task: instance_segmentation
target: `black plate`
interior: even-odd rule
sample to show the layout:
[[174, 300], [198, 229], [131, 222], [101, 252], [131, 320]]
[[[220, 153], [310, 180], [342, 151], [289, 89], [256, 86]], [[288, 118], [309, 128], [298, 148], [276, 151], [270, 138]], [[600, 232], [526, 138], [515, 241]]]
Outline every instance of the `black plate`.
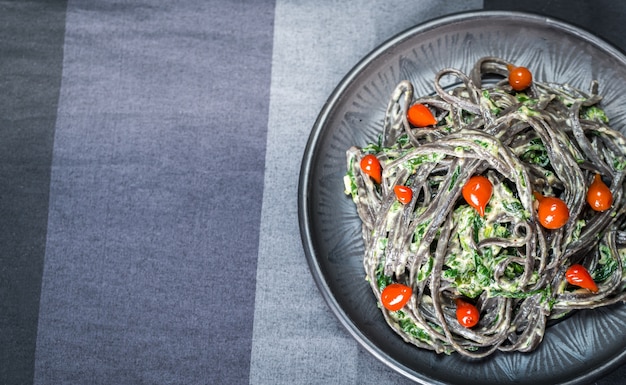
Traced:
[[603, 105], [615, 129], [626, 130], [626, 59], [623, 54], [602, 40], [578, 28], [549, 18], [515, 12], [474, 12], [445, 17], [413, 28], [387, 41], [358, 63], [337, 87], [321, 111], [310, 136], [303, 159], [299, 184], [299, 219], [304, 248], [312, 274], [323, 296], [338, 319], [362, 346], [379, 359], [409, 378], [422, 383], [449, 384], [569, 384], [590, 383], [626, 360], [626, 306], [622, 305], [580, 312], [549, 328], [540, 347], [532, 353], [499, 353], [479, 361], [466, 359], [457, 354], [447, 356], [420, 349], [406, 343], [386, 325], [365, 278], [362, 262], [363, 247], [360, 222], [351, 199], [344, 195], [342, 178], [346, 169], [345, 151], [352, 145], [364, 145], [375, 140], [379, 133], [390, 93], [400, 80], [408, 79], [416, 86], [415, 95], [432, 94], [434, 73], [445, 67], [452, 67], [468, 72], [475, 61], [484, 56], [497, 56], [531, 68], [536, 79], [566, 83], [586, 90], [593, 79], [600, 81], [600, 92], [604, 97]]

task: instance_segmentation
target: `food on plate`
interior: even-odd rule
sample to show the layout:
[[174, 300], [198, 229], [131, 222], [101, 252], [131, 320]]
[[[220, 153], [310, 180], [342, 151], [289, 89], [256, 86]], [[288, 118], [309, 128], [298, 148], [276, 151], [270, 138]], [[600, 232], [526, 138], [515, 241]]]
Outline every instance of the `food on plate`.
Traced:
[[529, 69], [495, 57], [484, 57], [467, 74], [447, 67], [434, 75], [434, 95], [415, 97], [413, 84], [402, 80], [391, 94], [378, 142], [347, 149], [346, 194], [351, 195], [362, 223], [365, 274], [386, 321], [406, 342], [441, 353], [458, 353], [472, 357], [485, 357], [496, 351], [532, 351], [541, 343], [548, 323], [577, 309], [594, 308], [621, 302], [626, 298], [624, 268], [626, 257], [625, 203], [626, 137], [611, 125], [601, 105], [597, 81], [591, 84], [589, 91], [537, 79]]

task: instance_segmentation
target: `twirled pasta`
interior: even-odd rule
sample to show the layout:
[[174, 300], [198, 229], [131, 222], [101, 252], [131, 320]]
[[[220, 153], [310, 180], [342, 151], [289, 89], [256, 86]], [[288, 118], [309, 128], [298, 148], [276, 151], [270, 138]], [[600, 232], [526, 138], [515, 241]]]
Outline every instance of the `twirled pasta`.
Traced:
[[[601, 99], [595, 81], [588, 93], [564, 84], [543, 83], [536, 80], [524, 93], [512, 91], [505, 78], [512, 63], [488, 56], [476, 63], [468, 76], [457, 69], [445, 69], [436, 74], [434, 83], [435, 95], [414, 98], [412, 84], [402, 81], [392, 93], [383, 125], [379, 143], [350, 148], [347, 153], [346, 193], [351, 195], [363, 224], [364, 262], [366, 276], [378, 301], [384, 287], [397, 281], [414, 289], [409, 302], [399, 311], [381, 310], [390, 326], [408, 342], [441, 353], [457, 352], [472, 357], [484, 357], [496, 351], [532, 351], [541, 342], [548, 320], [560, 318], [572, 310], [609, 305], [625, 299], [626, 277], [623, 273], [626, 256], [626, 233], [624, 229], [625, 199], [626, 140], [622, 134], [608, 126], [608, 120], [598, 105]], [[570, 216], [565, 226], [556, 230], [546, 230], [538, 222], [534, 192], [559, 197], [568, 205]], [[484, 217], [468, 206], [461, 195], [462, 186], [474, 175], [485, 175], [493, 185], [493, 194]], [[614, 194], [611, 208], [602, 212], [593, 211], [586, 202], [586, 189], [598, 172]], [[599, 288], [596, 293], [568, 285], [564, 277], [567, 266], [581, 263], [591, 273]], [[455, 301], [459, 296], [472, 301], [480, 312], [480, 322], [473, 329], [461, 326], [455, 316]], [[406, 119], [407, 108], [416, 103], [424, 104], [433, 111], [438, 123], [430, 128], [413, 128]], [[373, 153], [382, 165], [382, 182], [378, 184], [359, 169], [360, 159]], [[392, 189], [397, 185], [409, 186], [414, 197], [406, 205], [399, 203]], [[442, 80], [451, 76], [458, 80], [456, 87], [442, 87]]]

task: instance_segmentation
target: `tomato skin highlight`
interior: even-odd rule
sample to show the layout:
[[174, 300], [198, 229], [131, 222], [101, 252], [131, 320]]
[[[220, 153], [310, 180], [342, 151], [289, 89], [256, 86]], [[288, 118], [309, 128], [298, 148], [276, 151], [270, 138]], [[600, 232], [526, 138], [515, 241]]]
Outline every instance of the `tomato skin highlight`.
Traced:
[[558, 229], [565, 225], [569, 219], [569, 210], [564, 201], [556, 197], [545, 197], [535, 191], [534, 196], [539, 202], [537, 215], [538, 214], [539, 223], [545, 228], [553, 230]]
[[401, 203], [406, 205], [407, 204], [411, 201], [413, 195], [413, 191], [409, 187], [401, 185], [398, 185], [394, 186], [394, 192], [397, 198]]
[[434, 125], [438, 122], [432, 113], [429, 108], [422, 104], [413, 104], [407, 112], [407, 118], [410, 124], [416, 127], [421, 128]]
[[402, 309], [406, 304], [409, 300], [413, 292], [411, 287], [402, 284], [396, 283], [392, 283], [384, 288], [381, 294], [381, 302], [384, 307], [388, 310], [392, 311], [396, 311]]
[[459, 298], [455, 299], [456, 305], [456, 314], [457, 320], [463, 327], [470, 328], [474, 326], [479, 322], [480, 318], [480, 314], [477, 308], [473, 305]]
[[509, 74], [508, 79], [509, 83], [513, 89], [517, 91], [521, 91], [529, 87], [532, 83], [532, 73], [525, 67], [516, 67], [512, 66], [512, 68], [509, 68]]
[[587, 194], [587, 201], [593, 210], [598, 211], [605, 211], [611, 207], [613, 202], [613, 196], [611, 191], [607, 185], [603, 182], [599, 174], [595, 174], [594, 180], [589, 187]]
[[364, 173], [372, 178], [376, 183], [380, 184], [382, 180], [382, 170], [381, 165], [378, 159], [373, 154], [368, 154], [361, 159], [360, 165], [361, 169]]
[[483, 217], [485, 213], [485, 208], [492, 195], [493, 189], [492, 183], [485, 177], [477, 174], [469, 179], [462, 189], [462, 195], [468, 204], [479, 212], [480, 216]]
[[597, 293], [598, 289], [597, 285], [585, 267], [579, 264], [574, 264], [567, 269], [566, 274], [566, 278], [567, 282], [573, 285], [590, 290], [592, 292]]

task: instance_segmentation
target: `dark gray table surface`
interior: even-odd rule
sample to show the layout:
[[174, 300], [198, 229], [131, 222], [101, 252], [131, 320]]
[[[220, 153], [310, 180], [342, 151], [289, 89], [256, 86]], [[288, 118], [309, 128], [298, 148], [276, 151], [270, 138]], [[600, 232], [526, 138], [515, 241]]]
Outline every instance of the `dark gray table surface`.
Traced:
[[[626, 3], [611, 1], [464, 1], [424, 0], [415, 2], [364, 0], [356, 2], [271, 0], [249, 2], [212, 0], [154, 1], [0, 1], [0, 384], [149, 384], [407, 383], [406, 379], [372, 357], [352, 339], [326, 307], [309, 273], [299, 238], [296, 201], [299, 162], [314, 119], [334, 87], [358, 60], [385, 40], [407, 28], [433, 18], [460, 11], [486, 9], [523, 10], [555, 17], [589, 30], [625, 51], [626, 24], [622, 22]], [[625, 365], [595, 383], [615, 385], [626, 382]]]

